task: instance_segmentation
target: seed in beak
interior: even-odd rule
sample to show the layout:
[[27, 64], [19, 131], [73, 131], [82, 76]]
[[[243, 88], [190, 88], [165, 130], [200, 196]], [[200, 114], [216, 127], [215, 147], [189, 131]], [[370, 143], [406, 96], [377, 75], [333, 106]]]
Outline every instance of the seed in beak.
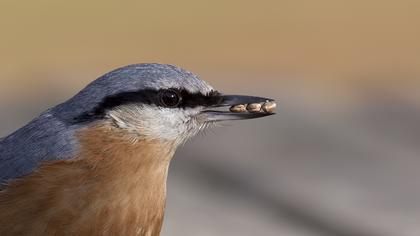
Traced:
[[276, 103], [274, 102], [266, 102], [262, 105], [262, 110], [263, 108], [264, 112], [270, 113], [274, 113], [276, 108]]
[[248, 104], [246, 108], [249, 112], [254, 113], [260, 112], [261, 110], [261, 104], [259, 103], [251, 103], [249, 104]]
[[246, 106], [242, 104], [240, 104], [238, 105], [232, 106], [230, 109], [231, 112], [238, 113], [245, 112], [246, 110]]

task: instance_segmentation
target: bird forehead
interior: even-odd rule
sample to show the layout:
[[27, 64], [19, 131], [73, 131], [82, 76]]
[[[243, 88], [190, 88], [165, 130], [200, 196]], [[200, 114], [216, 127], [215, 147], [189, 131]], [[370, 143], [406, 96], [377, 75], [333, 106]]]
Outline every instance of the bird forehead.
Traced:
[[151, 80], [146, 80], [144, 84], [144, 88], [147, 89], [155, 89], [157, 90], [174, 88], [182, 90], [185, 90], [191, 93], [200, 93], [204, 95], [208, 94], [209, 93], [213, 90], [213, 88], [205, 82], [197, 78], [191, 78], [187, 79], [179, 78], [174, 78], [172, 77], [168, 78], [162, 77], [164, 78], [158, 78]]
[[163, 64], [137, 64], [128, 66], [115, 70], [104, 76], [104, 80], [108, 80], [110, 84], [110, 88], [113, 92], [132, 91], [143, 89], [164, 89], [173, 88], [184, 89], [189, 92], [206, 94], [212, 91], [213, 89], [208, 83], [200, 79], [192, 73], [176, 66]]

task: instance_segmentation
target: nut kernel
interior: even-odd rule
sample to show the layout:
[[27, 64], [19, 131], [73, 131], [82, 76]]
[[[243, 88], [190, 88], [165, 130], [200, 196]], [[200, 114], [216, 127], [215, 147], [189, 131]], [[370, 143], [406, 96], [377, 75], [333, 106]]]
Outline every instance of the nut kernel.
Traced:
[[248, 111], [253, 113], [260, 112], [261, 110], [261, 104], [259, 103], [250, 103], [246, 108]]
[[243, 104], [238, 104], [240, 105], [235, 105], [230, 108], [230, 111], [235, 113], [239, 113], [247, 111], [246, 110], [246, 106]]
[[276, 108], [276, 103], [274, 102], [265, 102], [262, 106], [263, 111], [269, 113], [274, 113]]

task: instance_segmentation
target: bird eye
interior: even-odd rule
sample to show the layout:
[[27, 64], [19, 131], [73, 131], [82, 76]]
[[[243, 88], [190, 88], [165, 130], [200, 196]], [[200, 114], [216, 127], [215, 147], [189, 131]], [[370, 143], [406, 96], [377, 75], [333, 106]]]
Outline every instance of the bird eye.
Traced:
[[172, 89], [167, 89], [169, 90], [164, 90], [159, 93], [160, 104], [163, 106], [168, 107], [175, 107], [179, 105], [181, 101], [181, 97], [177, 91]]

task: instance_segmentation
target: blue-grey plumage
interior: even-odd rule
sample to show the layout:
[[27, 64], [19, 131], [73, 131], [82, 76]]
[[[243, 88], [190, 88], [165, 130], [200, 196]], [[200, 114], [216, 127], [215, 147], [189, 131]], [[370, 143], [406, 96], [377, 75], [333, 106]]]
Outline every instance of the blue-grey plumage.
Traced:
[[10, 180], [26, 175], [35, 170], [38, 165], [42, 162], [70, 158], [74, 156], [77, 146], [77, 142], [74, 137], [75, 131], [79, 129], [81, 125], [69, 125], [51, 114], [51, 110], [47, 110], [28, 124], [6, 137], [0, 141], [0, 180], [3, 184]]

